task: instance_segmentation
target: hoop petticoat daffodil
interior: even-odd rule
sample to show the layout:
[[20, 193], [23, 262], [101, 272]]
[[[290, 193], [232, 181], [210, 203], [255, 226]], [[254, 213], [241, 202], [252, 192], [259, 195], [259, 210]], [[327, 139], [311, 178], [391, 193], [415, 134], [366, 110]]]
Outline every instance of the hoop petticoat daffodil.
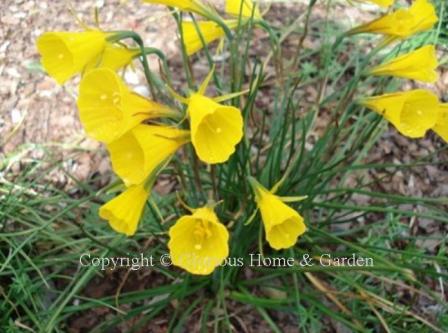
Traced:
[[98, 68], [90, 71], [82, 78], [79, 90], [79, 97], [77, 103], [80, 114], [80, 119], [88, 135], [97, 140], [105, 143], [109, 143], [119, 138], [124, 134], [145, 120], [165, 116], [174, 116], [176, 112], [165, 106], [150, 100], [131, 91], [114, 71], [106, 68]]
[[271, 247], [276, 250], [291, 248], [297, 241], [297, 238], [305, 232], [306, 228], [303, 217], [296, 211], [284, 203], [281, 197], [275, 195], [260, 184], [253, 177], [249, 177], [249, 181], [255, 195], [255, 200], [260, 211], [266, 235], [266, 239]]
[[39, 52], [42, 57], [42, 64], [45, 69], [58, 83], [62, 84], [76, 74], [80, 73], [85, 67], [89, 63], [96, 58], [103, 51], [106, 44], [107, 35], [103, 32], [95, 30], [82, 32], [47, 32], [41, 35], [37, 40], [37, 47]]
[[180, 148], [184, 144], [190, 141], [190, 135], [189, 131], [177, 129], [172, 127], [148, 125], [140, 124], [116, 140], [106, 146], [110, 154], [113, 170], [124, 182], [128, 186], [141, 183], [160, 165]]
[[409, 91], [388, 94], [366, 98], [360, 101], [360, 104], [376, 112], [381, 115], [387, 120], [402, 134], [411, 138], [419, 138], [424, 136], [428, 130], [434, 127], [439, 116], [440, 111], [438, 97], [431, 92], [426, 90], [417, 89]]
[[[222, 27], [218, 24], [212, 21], [200, 21], [196, 22], [186, 21], [182, 21], [182, 30], [184, 43], [187, 55], [192, 55], [200, 50], [206, 45], [212, 42], [225, 36], [225, 33]], [[223, 22], [231, 29], [236, 28], [238, 24], [237, 20], [227, 20]], [[199, 29], [200, 35], [198, 32]]]
[[209, 274], [226, 259], [229, 253], [228, 241], [229, 239], [229, 234], [226, 228], [218, 219], [212, 207], [208, 206], [192, 210], [192, 215], [183, 216], [170, 228], [169, 233], [170, 239], [168, 243], [171, 259], [173, 264], [184, 269], [192, 274], [205, 275]]
[[42, 58], [41, 61], [44, 68], [59, 84], [62, 84], [75, 75], [81, 73], [86, 69], [90, 69], [96, 67], [105, 67], [116, 70], [129, 64], [132, 60], [139, 52], [130, 50], [124, 47], [114, 45], [108, 42], [107, 38], [110, 34], [97, 30], [89, 30], [82, 32], [47, 32], [41, 35], [37, 40], [37, 48]]
[[432, 83], [436, 82], [438, 78], [438, 74], [436, 70], [438, 66], [438, 63], [435, 46], [433, 45], [427, 45], [407, 54], [402, 55], [385, 63], [371, 69], [368, 74], [379, 76], [387, 75], [427, 82]]
[[223, 163], [228, 160], [235, 150], [235, 146], [240, 142], [243, 136], [243, 119], [241, 115], [241, 111], [235, 107], [220, 104], [209, 98], [199, 93], [194, 93], [189, 99], [187, 112], [189, 116], [191, 125], [191, 137], [192, 143], [199, 158], [204, 162], [211, 164]]
[[200, 87], [198, 91], [186, 98], [182, 97], [171, 91], [174, 98], [187, 105], [187, 114], [190, 120], [191, 141], [194, 147], [196, 153], [201, 161], [210, 164], [222, 163], [228, 160], [231, 155], [235, 152], [235, 147], [241, 140], [243, 136], [243, 118], [239, 109], [235, 107], [219, 104], [218, 102], [233, 98], [246, 92], [235, 93], [213, 98], [206, 97], [204, 94], [213, 73], [213, 68]]
[[432, 130], [439, 135], [447, 144], [448, 142], [448, 104], [440, 104], [439, 107], [439, 115], [435, 125]]
[[117, 232], [122, 233], [128, 236], [134, 235], [143, 212], [145, 204], [149, 197], [150, 193], [150, 189], [146, 188], [144, 184], [138, 184], [130, 187], [113, 199], [109, 201], [100, 207], [99, 214], [100, 217], [108, 221], [111, 228]]
[[258, 4], [254, 4], [252, 0], [226, 0], [225, 11], [227, 14], [238, 17], [241, 13], [241, 17], [250, 18], [253, 16], [254, 19], [263, 19], [259, 9]]
[[209, 8], [199, 0], [143, 0], [143, 2], [154, 4], [158, 4], [176, 8], [183, 11], [188, 11], [196, 13], [203, 16], [207, 17], [210, 8]]
[[418, 33], [431, 29], [438, 20], [434, 6], [427, 0], [415, 0], [411, 7], [407, 9], [401, 8], [389, 14], [387, 14], [375, 20], [350, 30], [347, 34], [351, 35], [359, 33], [373, 33], [385, 35], [392, 39], [399, 38], [403, 39]]

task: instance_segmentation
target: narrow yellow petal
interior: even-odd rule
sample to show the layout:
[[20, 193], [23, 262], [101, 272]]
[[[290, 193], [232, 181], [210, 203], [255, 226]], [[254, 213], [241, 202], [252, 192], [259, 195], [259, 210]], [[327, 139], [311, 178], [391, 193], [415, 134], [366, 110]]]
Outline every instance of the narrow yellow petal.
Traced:
[[372, 69], [369, 74], [378, 76], [387, 75], [433, 83], [437, 81], [438, 75], [436, 71], [438, 64], [435, 46], [433, 45], [428, 45], [404, 55], [402, 55], [384, 64], [378, 66]]
[[144, 209], [144, 206], [149, 196], [150, 192], [142, 185], [137, 185], [135, 186], [131, 186], [119, 195], [102, 206], [99, 211], [100, 217], [108, 221], [111, 228], [117, 232], [125, 234], [128, 236], [134, 235]]
[[207, 75], [203, 82], [201, 84], [198, 91], [198, 94], [203, 95], [205, 94], [210, 81], [212, 78], [215, 70], [215, 66], [214, 64], [212, 68], [210, 71]]
[[219, 103], [225, 101], [230, 100], [232, 99], [248, 93], [249, 91], [250, 93], [250, 89], [246, 89], [246, 90], [238, 92], [223, 95], [213, 98], [214, 101]]
[[106, 34], [100, 31], [87, 31], [83, 32], [47, 32], [41, 35], [37, 40], [37, 48], [42, 58], [41, 61], [43, 66], [50, 76], [52, 76], [58, 83], [62, 84], [69, 79], [83, 70], [87, 64], [96, 59], [103, 51], [106, 45]]

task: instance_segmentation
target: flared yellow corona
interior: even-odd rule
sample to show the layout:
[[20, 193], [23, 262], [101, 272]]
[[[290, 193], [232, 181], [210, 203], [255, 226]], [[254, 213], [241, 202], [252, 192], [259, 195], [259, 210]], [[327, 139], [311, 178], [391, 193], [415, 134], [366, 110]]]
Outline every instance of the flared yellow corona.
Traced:
[[208, 275], [227, 258], [229, 251], [228, 243], [229, 235], [226, 227], [219, 221], [212, 207], [204, 207], [194, 210], [192, 215], [183, 216], [170, 228], [169, 233], [170, 239], [168, 245], [170, 252], [171, 260], [173, 264], [180, 267], [193, 274], [204, 275]]
[[228, 106], [217, 103], [212, 99], [197, 93], [189, 97], [187, 112], [189, 116], [191, 125], [191, 139], [196, 152], [199, 158], [204, 162], [211, 164], [221, 163], [227, 161], [234, 152], [236, 146], [241, 140], [243, 136], [243, 119], [240, 110], [232, 106]]
[[118, 232], [129, 236], [134, 235], [144, 209], [144, 206], [150, 194], [149, 190], [145, 189], [144, 185], [140, 184], [141, 185], [131, 186], [119, 195], [102, 206], [99, 211], [100, 217], [108, 221], [111, 228]]
[[169, 108], [139, 95], [131, 91], [114, 71], [106, 68], [100, 68], [89, 71], [83, 78], [80, 84], [78, 103], [77, 101], [81, 121], [88, 135], [97, 140], [105, 143], [109, 143], [119, 138], [124, 134], [145, 120], [165, 116], [173, 115], [173, 111]]
[[47, 32], [41, 35], [37, 40], [37, 47], [41, 57], [42, 64], [47, 73], [51, 76], [60, 84], [62, 84], [75, 75], [83, 71], [86, 66], [97, 58], [103, 51], [106, 45], [106, 34], [100, 31], [86, 31], [84, 32]]
[[437, 96], [431, 92], [426, 90], [419, 89], [415, 90], [388, 94], [367, 98], [361, 101], [361, 104], [383, 116], [387, 120], [403, 135], [412, 138], [419, 138], [424, 136], [428, 130], [434, 127], [439, 115], [439, 102]]
[[386, 75], [416, 80], [424, 82], [433, 83], [437, 81], [438, 75], [436, 70], [438, 66], [438, 62], [435, 47], [434, 45], [428, 45], [404, 55], [398, 57], [376, 67], [369, 71], [370, 75], [382, 76]]
[[381, 34], [391, 38], [397, 38], [404, 39], [416, 34], [430, 29], [437, 23], [438, 19], [434, 6], [427, 0], [415, 0], [409, 9], [401, 8], [389, 14], [387, 14], [375, 20], [355, 28], [349, 31], [348, 34], [367, 33]]
[[306, 228], [303, 217], [296, 211], [284, 203], [281, 199], [282, 198], [275, 195], [265, 188], [254, 179], [250, 177], [250, 181], [255, 195], [255, 200], [260, 211], [266, 235], [266, 239], [271, 247], [276, 250], [285, 249], [289, 248], [295, 245], [299, 236], [306, 232]]
[[128, 132], [118, 139], [107, 145], [107, 148], [110, 154], [113, 170], [125, 183], [128, 186], [141, 183], [161, 164], [179, 149], [179, 147], [186, 143], [190, 140], [190, 132], [188, 131], [165, 126], [157, 126], [140, 124]]

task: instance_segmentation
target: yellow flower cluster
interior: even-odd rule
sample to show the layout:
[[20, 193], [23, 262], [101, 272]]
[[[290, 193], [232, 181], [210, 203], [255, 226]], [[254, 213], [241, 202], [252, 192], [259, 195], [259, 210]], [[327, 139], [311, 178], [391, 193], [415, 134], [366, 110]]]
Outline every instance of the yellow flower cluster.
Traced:
[[[243, 119], [240, 109], [219, 103], [238, 94], [232, 94], [213, 98], [207, 97], [205, 93], [214, 71], [211, 71], [198, 90], [183, 98], [170, 90], [175, 98], [186, 105], [185, 115], [173, 107], [159, 103], [133, 92], [115, 71], [130, 64], [134, 58], [145, 59], [144, 48], [131, 49], [121, 42], [118, 33], [108, 33], [94, 29], [81, 32], [47, 32], [38, 38], [37, 45], [44, 69], [61, 84], [76, 75], [82, 74], [77, 104], [81, 121], [87, 134], [92, 138], [104, 143], [109, 153], [113, 169], [123, 182], [126, 188], [121, 194], [100, 207], [99, 214], [117, 232], [130, 236], [135, 234], [156, 176], [160, 170], [182, 146], [191, 142], [199, 159], [208, 164], [225, 163], [235, 151], [237, 145], [243, 138]], [[228, 257], [229, 231], [219, 220], [212, 205], [192, 210], [192, 215], [182, 216], [169, 231], [170, 240], [168, 244], [173, 263], [194, 274], [209, 274]], [[275, 249], [283, 249], [294, 245], [297, 239], [305, 230], [303, 218], [274, 195], [253, 180], [256, 201], [260, 209], [266, 232], [267, 242]], [[209, 43], [225, 35], [223, 27], [213, 21], [201, 21], [197, 23], [184, 21], [182, 26], [187, 54], [193, 54]], [[198, 0], [145, 0], [145, 2], [161, 4], [213, 18], [213, 10]], [[227, 0], [225, 12], [234, 17], [261, 19], [260, 10], [249, 0]], [[190, 120], [188, 129], [178, 128], [182, 121], [175, 126], [164, 124], [172, 120], [186, 119]], [[222, 21], [231, 30], [237, 26], [238, 19]]]
[[[105, 144], [114, 170], [125, 186], [123, 193], [101, 206], [99, 216], [108, 221], [111, 228], [117, 232], [130, 236], [135, 234], [156, 177], [160, 171], [183, 146], [191, 143], [198, 159], [207, 164], [225, 163], [233, 155], [244, 134], [244, 123], [242, 113], [238, 108], [220, 103], [239, 94], [235, 93], [213, 98], [206, 95], [207, 86], [214, 74], [213, 69], [197, 90], [184, 97], [167, 88], [176, 100], [186, 106], [182, 109], [151, 100], [134, 92], [116, 72], [138, 58], [145, 67], [146, 51], [140, 40], [135, 40], [140, 47], [135, 49], [126, 46], [121, 40], [130, 36], [122, 32], [106, 32], [91, 29], [83, 32], [48, 32], [39, 37], [37, 44], [45, 70], [61, 84], [76, 75], [82, 74], [77, 104], [81, 121], [87, 134], [91, 137]], [[191, 215], [181, 216], [170, 229], [168, 247], [174, 264], [194, 274], [211, 274], [229, 255], [229, 232], [215, 212], [215, 204], [209, 204], [200, 208], [189, 208]], [[448, 142], [448, 105], [442, 104], [432, 92], [419, 89], [365, 98], [360, 103], [380, 114], [405, 135], [414, 138], [423, 136], [431, 128]], [[225, 10], [234, 19], [222, 20], [215, 11], [198, 0], [143, 0], [149, 3], [160, 4], [195, 13], [210, 20], [182, 22], [181, 28], [186, 52], [189, 56], [202, 49], [205, 45], [226, 35], [228, 31], [253, 20], [263, 20], [259, 8], [250, 0], [227, 0]], [[249, 177], [256, 205], [260, 211], [267, 242], [275, 251], [292, 247], [306, 230], [304, 218], [285, 203], [300, 200], [295, 197], [282, 197], [275, 195], [276, 187], [270, 191], [253, 178]], [[408, 9], [399, 9], [378, 19], [351, 30], [348, 34], [377, 33], [386, 36], [387, 42], [408, 37], [431, 28], [438, 21], [433, 5], [427, 0], [416, 0]], [[369, 75], [378, 76], [386, 75], [432, 83], [437, 80], [437, 61], [435, 45], [426, 45], [412, 52], [402, 55], [369, 70]], [[392, 6], [393, 0], [369, 0], [383, 7]]]
[[[411, 138], [419, 138], [425, 136], [426, 132], [431, 129], [441, 136], [448, 143], [448, 123], [446, 119], [446, 105], [440, 103], [437, 96], [429, 90], [417, 89], [409, 91], [386, 94], [363, 99], [361, 104], [383, 116], [387, 120], [402, 134]], [[415, 0], [409, 8], [401, 8], [368, 23], [362, 25], [351, 30], [348, 34], [363, 33], [374, 33], [384, 35], [387, 39], [387, 43], [397, 39], [403, 39], [408, 38], [418, 33], [431, 29], [438, 21], [434, 6], [427, 0]], [[385, 63], [371, 69], [368, 74], [376, 76], [391, 76], [431, 83], [437, 82], [438, 77], [437, 71], [438, 63], [435, 45], [425, 45], [411, 52], [397, 57]], [[371, 1], [384, 6], [393, 4], [386, 1]]]

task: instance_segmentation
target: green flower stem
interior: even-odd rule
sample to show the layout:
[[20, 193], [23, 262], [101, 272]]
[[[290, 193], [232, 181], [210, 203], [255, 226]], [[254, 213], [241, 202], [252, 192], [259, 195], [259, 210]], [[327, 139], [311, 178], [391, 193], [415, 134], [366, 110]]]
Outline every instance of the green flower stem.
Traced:
[[[200, 39], [202, 44], [204, 47], [206, 56], [209, 63], [210, 69], [211, 70], [212, 70], [214, 63], [214, 62], [208, 50], [207, 44], [199, 27], [196, 20], [193, 15], [191, 15], [192, 21], [195, 26], [196, 31]], [[213, 71], [213, 79], [217, 89], [221, 92], [222, 90], [222, 85], [216, 73], [216, 71]]]
[[166, 77], [169, 85], [172, 86], [172, 77], [170, 69], [169, 69], [167, 60], [165, 54], [160, 50], [156, 48], [150, 47], [145, 47], [144, 49], [144, 53], [141, 54], [147, 56], [153, 54], [155, 54], [162, 62], [163, 69], [166, 74]]
[[178, 29], [179, 32], [181, 45], [180, 46], [182, 53], [182, 62], [188, 85], [189, 90], [193, 90], [194, 88], [194, 82], [191, 65], [189, 61], [189, 58], [186, 52], [184, 37], [184, 35], [182, 27], [182, 16], [175, 12], [173, 12], [173, 16], [176, 22]]
[[293, 61], [293, 62], [291, 66], [291, 70], [295, 70], [297, 67], [301, 51], [302, 51], [303, 44], [307, 36], [308, 36], [310, 21], [312, 10], [317, 1], [315, 0], [311, 0], [307, 10], [306, 17], [305, 16], [304, 30], [302, 35], [300, 38]]
[[[118, 32], [107, 38], [109, 41], [114, 42], [120, 41], [120, 40], [129, 38], [133, 39], [140, 49], [141, 55], [140, 59], [142, 63], [144, 69], [144, 73], [151, 92], [151, 94], [154, 100], [157, 100], [157, 95], [155, 91], [153, 82], [154, 80], [153, 75], [149, 68], [149, 64], [147, 58], [147, 52], [146, 54], [144, 43], [140, 35], [132, 31], [121, 31], [123, 32]], [[159, 49], [156, 53], [153, 48], [153, 53], [159, 54], [163, 54]]]
[[266, 21], [262, 20], [255, 20], [254, 25], [259, 27], [263, 30], [268, 33], [270, 42], [274, 52], [276, 60], [275, 64], [275, 68], [277, 72], [277, 76], [281, 79], [283, 78], [283, 63], [281, 55], [281, 49], [279, 41], [279, 39], [274, 31], [271, 27]]

